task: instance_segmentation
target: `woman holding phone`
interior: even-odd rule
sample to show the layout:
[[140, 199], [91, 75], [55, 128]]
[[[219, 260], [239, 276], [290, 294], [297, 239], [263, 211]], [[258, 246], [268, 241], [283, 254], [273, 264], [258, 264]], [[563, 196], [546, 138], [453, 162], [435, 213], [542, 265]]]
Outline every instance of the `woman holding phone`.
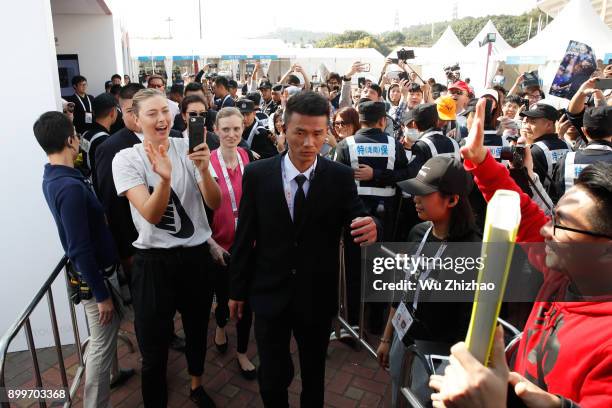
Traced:
[[[229, 319], [229, 277], [228, 273], [229, 253], [233, 244], [238, 217], [238, 210], [242, 194], [242, 177], [245, 167], [250, 161], [248, 150], [238, 146], [241, 139], [244, 127], [243, 116], [237, 108], [225, 107], [218, 112], [215, 125], [215, 131], [218, 135], [220, 140], [220, 147], [211, 153], [210, 162], [217, 175], [221, 193], [221, 204], [214, 214], [212, 226], [212, 236], [208, 241], [212, 257], [216, 265], [215, 291], [217, 299], [217, 305], [215, 312], [217, 327], [215, 334], [215, 344], [220, 353], [226, 353], [228, 344], [225, 327]], [[252, 314], [246, 302], [243, 316], [237, 323], [237, 359], [240, 372], [245, 379], [253, 380], [257, 377], [255, 367], [246, 355], [252, 321]]]
[[221, 201], [220, 190], [210, 163], [210, 152], [206, 143], [199, 144], [190, 155], [188, 141], [181, 138], [169, 138], [172, 116], [165, 95], [154, 89], [144, 89], [134, 94], [133, 107], [136, 122], [142, 130], [143, 142], [121, 151], [114, 158], [112, 165], [114, 182], [119, 195], [125, 195], [129, 200], [132, 217], [139, 236], [133, 244], [136, 249], [133, 264], [131, 286], [135, 316], [134, 324], [142, 359], [142, 394], [145, 407], [166, 407], [168, 399], [166, 376], [169, 343], [176, 310], [181, 314], [186, 343], [185, 353], [191, 380], [190, 399], [200, 407], [215, 407], [214, 403], [202, 388], [208, 320], [201, 317], [208, 315], [212, 303], [211, 264], [207, 241], [212, 234], [205, 211], [204, 203], [212, 209], [217, 209]]

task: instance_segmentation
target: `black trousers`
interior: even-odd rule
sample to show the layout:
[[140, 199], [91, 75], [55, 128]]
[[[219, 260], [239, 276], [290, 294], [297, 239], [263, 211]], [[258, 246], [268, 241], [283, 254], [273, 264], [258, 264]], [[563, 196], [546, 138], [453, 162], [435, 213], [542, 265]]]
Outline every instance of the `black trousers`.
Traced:
[[[214, 291], [216, 295], [217, 305], [215, 312], [216, 325], [221, 328], [225, 327], [229, 319], [229, 309], [228, 305], [229, 299], [229, 272], [228, 268], [213, 262], [214, 278]], [[244, 305], [242, 319], [238, 320], [236, 324], [237, 336], [237, 352], [243, 354], [247, 352], [252, 322], [252, 311], [247, 300]]]
[[298, 305], [292, 305], [280, 315], [272, 318], [255, 315], [255, 337], [257, 344], [260, 364], [258, 370], [258, 378], [261, 397], [266, 408], [284, 408], [289, 407], [287, 390], [294, 376], [294, 368], [290, 353], [290, 344], [291, 334], [295, 337], [298, 347], [302, 386], [300, 401], [301, 407], [316, 408], [324, 406], [324, 384], [326, 355], [331, 329], [332, 316], [314, 316], [309, 319], [303, 317]]
[[185, 352], [189, 374], [193, 376], [203, 375], [206, 347], [206, 335], [212, 299], [212, 283], [209, 277], [211, 260], [207, 243], [196, 247], [183, 248], [138, 250], [135, 255], [132, 271], [132, 292], [135, 317], [134, 324], [139, 347], [142, 357], [142, 394], [145, 407], [167, 407], [167, 393], [166, 374], [169, 346], [171, 335], [174, 331], [173, 322], [176, 310], [180, 312], [184, 329], [186, 346]]

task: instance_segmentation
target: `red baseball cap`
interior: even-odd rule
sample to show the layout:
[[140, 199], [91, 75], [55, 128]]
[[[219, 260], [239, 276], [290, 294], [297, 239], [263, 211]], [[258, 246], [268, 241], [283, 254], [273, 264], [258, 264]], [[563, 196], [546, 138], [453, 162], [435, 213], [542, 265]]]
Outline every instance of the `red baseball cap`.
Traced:
[[448, 88], [449, 92], [451, 89], [459, 89], [466, 92], [467, 94], [471, 94], [472, 92], [471, 88], [469, 86], [466, 82], [462, 81], [456, 81], [456, 82], [449, 86]]

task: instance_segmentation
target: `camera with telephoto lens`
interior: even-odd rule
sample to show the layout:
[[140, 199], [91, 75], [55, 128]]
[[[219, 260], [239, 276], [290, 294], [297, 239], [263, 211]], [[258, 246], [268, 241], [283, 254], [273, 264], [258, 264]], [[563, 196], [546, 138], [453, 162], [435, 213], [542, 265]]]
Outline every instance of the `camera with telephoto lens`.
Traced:
[[414, 51], [412, 50], [405, 50], [403, 47], [402, 49], [397, 51], [397, 59], [403, 61], [405, 61], [409, 59], [413, 59], [415, 58]]
[[503, 146], [500, 153], [500, 159], [510, 161], [514, 169], [520, 169], [524, 167], [525, 149], [525, 145], [517, 145], [513, 146]]

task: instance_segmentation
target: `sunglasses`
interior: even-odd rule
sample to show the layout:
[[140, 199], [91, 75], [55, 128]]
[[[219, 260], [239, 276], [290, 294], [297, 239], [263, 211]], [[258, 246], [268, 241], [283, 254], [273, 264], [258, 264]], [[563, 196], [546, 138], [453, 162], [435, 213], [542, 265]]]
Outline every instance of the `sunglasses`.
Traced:
[[206, 111], [199, 112], [195, 112], [191, 111], [193, 112], [188, 112], [188, 116], [191, 117], [206, 117]]
[[557, 229], [562, 230], [583, 234], [595, 237], [603, 238], [612, 239], [612, 237], [606, 234], [600, 233], [568, 227], [558, 224], [557, 220], [558, 221], [555, 210], [552, 213], [551, 219], [553, 226], [553, 235], [555, 235]]

